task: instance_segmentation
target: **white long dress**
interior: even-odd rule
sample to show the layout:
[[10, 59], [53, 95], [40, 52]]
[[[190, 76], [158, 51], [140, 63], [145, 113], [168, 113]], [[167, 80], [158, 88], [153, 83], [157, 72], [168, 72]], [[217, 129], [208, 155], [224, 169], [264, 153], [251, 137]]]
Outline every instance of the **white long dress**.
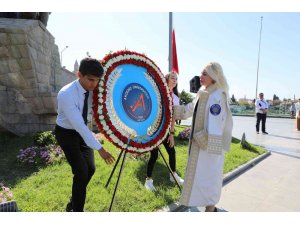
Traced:
[[[224, 159], [225, 152], [230, 149], [232, 125], [232, 119], [225, 95], [221, 91], [215, 90], [213, 87], [208, 90], [207, 101], [201, 102], [201, 96], [193, 116], [192, 133], [189, 145], [189, 155], [182, 194], [180, 200], [180, 204], [188, 206], [207, 206], [217, 204], [220, 198], [222, 186]], [[185, 114], [194, 107], [189, 106], [185, 106]], [[203, 124], [201, 126], [201, 119]], [[202, 129], [198, 129], [202, 126]]]

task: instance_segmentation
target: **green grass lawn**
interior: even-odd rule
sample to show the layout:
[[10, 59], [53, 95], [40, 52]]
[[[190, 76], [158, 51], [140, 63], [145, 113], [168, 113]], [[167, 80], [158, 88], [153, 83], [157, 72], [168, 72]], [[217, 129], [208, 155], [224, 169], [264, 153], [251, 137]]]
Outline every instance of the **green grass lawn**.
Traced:
[[[1, 135], [0, 140], [0, 180], [12, 189], [16, 201], [21, 211], [32, 212], [63, 212], [71, 194], [72, 175], [70, 167], [65, 160], [60, 163], [43, 168], [35, 168], [18, 165], [16, 159], [19, 149], [33, 145], [32, 137], [18, 137]], [[149, 153], [138, 156], [127, 154], [119, 185], [116, 194], [112, 211], [125, 212], [150, 212], [155, 211], [173, 202], [178, 201], [180, 194], [178, 187], [169, 181], [169, 173], [160, 155], [153, 172], [154, 184], [157, 190], [156, 192], [149, 192], [144, 187], [144, 183], [146, 175], [146, 167]], [[120, 162], [110, 183], [107, 189], [105, 186], [114, 165], [107, 166], [95, 151], [96, 167], [96, 171], [88, 187], [85, 208], [88, 211], [102, 212], [108, 211], [110, 205], [121, 163]], [[252, 146], [251, 150], [246, 150], [241, 148], [238, 139], [233, 138], [232, 144], [230, 152], [226, 154], [224, 169], [224, 174], [265, 152], [261, 147]], [[179, 175], [184, 178], [188, 152], [188, 141], [184, 141], [176, 138], [177, 170]], [[107, 149], [117, 158], [120, 151], [107, 141], [103, 145]], [[175, 136], [186, 127], [184, 126], [177, 126]], [[162, 146], [161, 150], [168, 161], [168, 155]]]

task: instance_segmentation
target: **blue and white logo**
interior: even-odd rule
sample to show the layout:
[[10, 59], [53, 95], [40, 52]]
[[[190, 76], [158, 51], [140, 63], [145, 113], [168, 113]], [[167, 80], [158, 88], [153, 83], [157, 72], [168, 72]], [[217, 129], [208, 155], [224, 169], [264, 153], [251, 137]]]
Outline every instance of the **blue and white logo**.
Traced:
[[152, 108], [152, 105], [151, 98], [147, 90], [141, 85], [137, 83], [131, 83], [124, 88], [122, 95], [122, 105], [124, 110], [128, 116], [132, 119], [137, 122], [141, 122], [146, 120], [149, 116], [151, 112]]
[[210, 112], [212, 115], [216, 115], [215, 116], [220, 114], [221, 110], [221, 106], [219, 104], [215, 104], [211, 106], [210, 108]]

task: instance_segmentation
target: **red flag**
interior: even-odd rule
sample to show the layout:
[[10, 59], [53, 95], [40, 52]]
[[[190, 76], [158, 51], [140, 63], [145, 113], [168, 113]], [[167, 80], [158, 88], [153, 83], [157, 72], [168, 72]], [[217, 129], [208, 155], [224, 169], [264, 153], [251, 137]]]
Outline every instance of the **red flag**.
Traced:
[[175, 32], [173, 28], [172, 35], [172, 71], [174, 71], [178, 74], [179, 74], [179, 70], [178, 66], [177, 55], [176, 47]]

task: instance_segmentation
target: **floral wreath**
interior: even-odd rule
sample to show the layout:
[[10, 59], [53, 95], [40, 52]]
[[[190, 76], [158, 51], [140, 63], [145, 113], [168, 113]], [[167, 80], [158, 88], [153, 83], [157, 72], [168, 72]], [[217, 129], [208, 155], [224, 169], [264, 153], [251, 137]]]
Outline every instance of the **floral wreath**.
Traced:
[[[157, 65], [150, 59], [144, 55], [133, 51], [124, 50], [106, 55], [101, 62], [104, 69], [104, 74], [100, 79], [98, 85], [94, 90], [93, 101], [93, 110], [95, 121], [98, 127], [99, 131], [103, 133], [106, 138], [117, 147], [128, 152], [140, 154], [150, 151], [156, 148], [161, 144], [168, 134], [170, 127], [171, 127], [173, 102], [164, 76]], [[157, 136], [145, 143], [134, 140], [130, 134], [132, 134], [132, 129], [115, 122], [115, 114], [110, 110], [111, 98], [110, 90], [109, 90], [111, 81], [110, 77], [114, 76], [117, 73], [112, 73], [117, 67], [124, 64], [130, 64], [145, 68], [150, 78], [151, 82], [155, 82], [159, 88], [161, 100], [166, 106], [161, 112], [161, 116], [165, 119], [157, 119], [155, 124], [149, 127], [147, 133], [152, 134], [158, 126], [160, 130]], [[114, 115], [112, 120], [112, 114]]]

